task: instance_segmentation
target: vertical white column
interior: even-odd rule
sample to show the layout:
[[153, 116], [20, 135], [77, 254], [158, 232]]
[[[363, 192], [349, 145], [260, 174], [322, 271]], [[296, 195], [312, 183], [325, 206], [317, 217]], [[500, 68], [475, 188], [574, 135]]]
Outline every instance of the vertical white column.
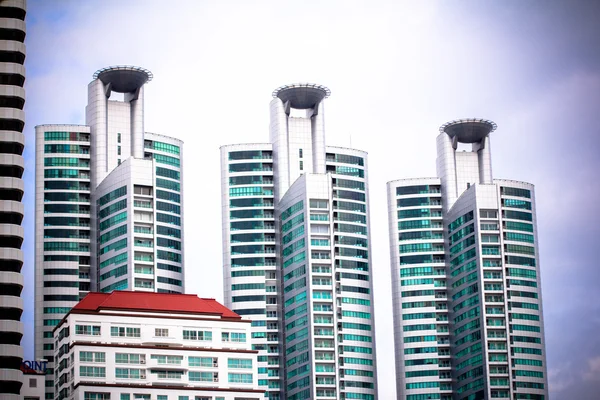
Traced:
[[90, 126], [91, 150], [91, 187], [93, 191], [108, 173], [108, 149], [107, 143], [108, 139], [107, 130], [107, 104], [108, 98], [106, 94], [106, 86], [98, 79], [96, 79], [88, 85], [88, 104], [86, 107], [86, 125]]
[[436, 162], [437, 176], [441, 179], [442, 187], [442, 192], [444, 200], [443, 207], [445, 211], [451, 208], [457, 198], [457, 186], [456, 169], [455, 150], [452, 143], [452, 139], [445, 133], [441, 133], [437, 138], [437, 158]]
[[315, 114], [311, 117], [312, 143], [313, 173], [325, 173], [326, 169], [325, 158], [326, 158], [325, 139], [324, 114], [324, 101], [321, 101], [315, 108]]
[[125, 101], [130, 103], [131, 123], [130, 133], [131, 137], [131, 153], [133, 157], [142, 159], [144, 156], [144, 86], [141, 86], [135, 93], [129, 93], [125, 95]]
[[486, 136], [482, 141], [480, 145], [480, 149], [478, 151], [478, 161], [480, 180], [480, 184], [492, 184], [493, 182], [492, 174], [491, 155], [491, 151], [490, 146], [491, 144], [489, 136]]
[[270, 107], [270, 140], [273, 146], [274, 181], [274, 192], [275, 200], [279, 201], [290, 185], [288, 158], [289, 147], [288, 142], [288, 117], [285, 111], [283, 102], [278, 98], [274, 98], [271, 102]]

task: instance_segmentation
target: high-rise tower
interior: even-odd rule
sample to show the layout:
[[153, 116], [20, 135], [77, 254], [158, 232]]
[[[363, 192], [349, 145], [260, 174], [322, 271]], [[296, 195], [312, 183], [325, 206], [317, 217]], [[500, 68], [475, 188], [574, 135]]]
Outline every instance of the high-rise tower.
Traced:
[[399, 399], [529, 399], [542, 400], [548, 397], [539, 260], [533, 184], [492, 178], [489, 134], [497, 128], [492, 121], [469, 119], [449, 122], [441, 127], [437, 142], [437, 178], [405, 179], [388, 182], [388, 198], [396, 357], [397, 391]]
[[24, 184], [22, 178], [25, 164], [22, 156], [25, 142], [23, 132], [25, 117], [23, 109], [25, 101], [25, 92], [23, 87], [25, 79], [24, 61], [26, 52], [24, 43], [26, 32], [25, 20], [26, 10], [26, 0], [0, 1], [0, 77], [0, 389], [0, 399], [19, 399], [22, 382], [21, 364], [23, 357], [23, 351], [20, 345], [23, 334], [23, 325], [20, 321], [23, 310], [23, 302], [20, 296], [23, 288], [23, 278], [21, 271], [23, 264], [23, 253], [21, 249], [24, 231], [21, 225], [24, 214], [22, 199], [24, 192]]
[[[89, 291], [135, 290], [177, 293], [184, 293], [182, 201], [182, 144], [180, 140], [144, 131], [144, 85], [153, 78], [149, 71], [137, 67], [119, 66], [98, 70], [88, 88], [88, 104], [86, 108], [86, 125], [42, 125], [36, 127], [36, 249], [35, 358], [46, 358], [52, 371], [53, 341], [52, 330], [67, 312]], [[121, 93], [122, 99], [111, 99], [112, 93]], [[48, 386], [51, 393], [53, 384]]]
[[229, 145], [221, 147], [223, 210], [224, 293], [227, 306], [253, 320], [252, 344], [259, 350], [259, 383], [266, 389], [268, 399], [375, 399], [377, 395], [374, 316], [370, 257], [367, 161], [366, 153], [358, 150], [325, 146], [324, 100], [331, 93], [323, 86], [297, 83], [274, 90], [271, 106], [270, 143]]

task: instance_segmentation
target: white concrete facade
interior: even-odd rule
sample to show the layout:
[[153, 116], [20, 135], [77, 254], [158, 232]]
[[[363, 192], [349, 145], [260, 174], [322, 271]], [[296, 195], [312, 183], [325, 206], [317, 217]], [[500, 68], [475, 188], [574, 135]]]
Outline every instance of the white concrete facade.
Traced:
[[[143, 131], [143, 85], [152, 78], [151, 72], [134, 67], [110, 67], [97, 72], [88, 87], [88, 104], [86, 108], [86, 125], [41, 125], [36, 127], [36, 179], [35, 310], [35, 358], [48, 360], [50, 369], [54, 369], [52, 329], [69, 310], [90, 291], [133, 290], [184, 293], [182, 143], [179, 139]], [[124, 101], [110, 99], [112, 91], [124, 93]], [[48, 396], [53, 395], [50, 387]]]
[[21, 391], [21, 398], [24, 400], [44, 400], [45, 396], [45, 375], [41, 374], [31, 373], [23, 373], [23, 385]]
[[375, 341], [369, 231], [367, 153], [358, 150], [325, 146], [324, 101], [330, 90], [318, 85], [296, 84], [277, 89], [271, 102], [270, 143], [229, 145], [221, 147], [224, 289], [226, 306], [253, 320], [253, 345], [260, 350], [258, 363], [265, 362], [264, 375], [259, 375], [268, 399], [377, 399]]
[[[548, 398], [548, 383], [545, 349], [539, 258], [536, 222], [534, 186], [529, 183], [492, 179], [489, 134], [497, 127], [493, 122], [482, 120], [459, 120], [443, 125], [438, 140], [437, 178], [392, 181], [388, 183], [391, 262], [394, 308], [397, 384], [398, 399], [489, 399], [494, 398], [543, 400]], [[471, 151], [459, 149], [471, 144]]]
[[[125, 399], [177, 400], [230, 400], [239, 399], [258, 400], [263, 398], [265, 392], [258, 390], [257, 371], [257, 351], [250, 350], [250, 321], [246, 320], [221, 317], [204, 313], [192, 313], [173, 310], [128, 310], [124, 304], [121, 309], [106, 309], [99, 307], [97, 311], [74, 308], [54, 330], [56, 368], [52, 376], [58, 399], [87, 400], [93, 398], [118, 400]], [[167, 294], [153, 296], [173, 296]]]
[[0, 26], [2, 27], [4, 40], [0, 40], [0, 51], [3, 57], [0, 66], [0, 236], [0, 357], [3, 361], [0, 366], [0, 400], [20, 399], [19, 395], [22, 384], [21, 362], [23, 358], [23, 350], [20, 344], [23, 334], [23, 325], [20, 321], [23, 310], [21, 295], [24, 283], [21, 271], [23, 264], [23, 254], [21, 248], [25, 232], [21, 226], [24, 215], [23, 203], [24, 185], [22, 178], [25, 165], [23, 154], [25, 142], [23, 132], [25, 121], [24, 107], [25, 103], [24, 83], [26, 74], [24, 65], [26, 54], [25, 42], [26, 30], [25, 18], [26, 12], [26, 0], [8, 0], [0, 2]]

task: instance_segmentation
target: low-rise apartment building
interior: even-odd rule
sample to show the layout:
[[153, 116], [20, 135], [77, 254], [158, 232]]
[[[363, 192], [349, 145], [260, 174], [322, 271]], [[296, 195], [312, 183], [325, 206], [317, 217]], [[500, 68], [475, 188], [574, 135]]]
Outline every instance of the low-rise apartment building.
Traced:
[[251, 350], [250, 337], [250, 321], [246, 320], [213, 299], [204, 299], [193, 295], [115, 291], [111, 293], [90, 293], [69, 312], [54, 330], [56, 367], [54, 371], [56, 399], [98, 400], [258, 400], [264, 396], [264, 391], [258, 390], [257, 351]]

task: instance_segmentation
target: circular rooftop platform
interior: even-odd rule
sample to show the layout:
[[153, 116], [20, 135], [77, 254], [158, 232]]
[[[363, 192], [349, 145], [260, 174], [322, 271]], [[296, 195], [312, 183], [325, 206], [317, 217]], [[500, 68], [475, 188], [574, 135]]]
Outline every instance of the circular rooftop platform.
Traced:
[[289, 85], [282, 86], [273, 91], [272, 95], [281, 99], [284, 103], [290, 100], [291, 108], [304, 109], [312, 108], [322, 100], [330, 96], [331, 92], [327, 87], [321, 85], [306, 83], [298, 83]]
[[111, 90], [120, 93], [128, 93], [133, 92], [148, 82], [152, 80], [153, 75], [150, 71], [140, 67], [122, 65], [107, 67], [96, 71], [93, 76], [94, 79], [100, 79], [105, 84], [111, 83]]
[[481, 119], [461, 119], [448, 122], [440, 127], [440, 132], [448, 134], [452, 138], [456, 137], [459, 143], [475, 143], [480, 141], [496, 129], [497, 125], [493, 121]]

